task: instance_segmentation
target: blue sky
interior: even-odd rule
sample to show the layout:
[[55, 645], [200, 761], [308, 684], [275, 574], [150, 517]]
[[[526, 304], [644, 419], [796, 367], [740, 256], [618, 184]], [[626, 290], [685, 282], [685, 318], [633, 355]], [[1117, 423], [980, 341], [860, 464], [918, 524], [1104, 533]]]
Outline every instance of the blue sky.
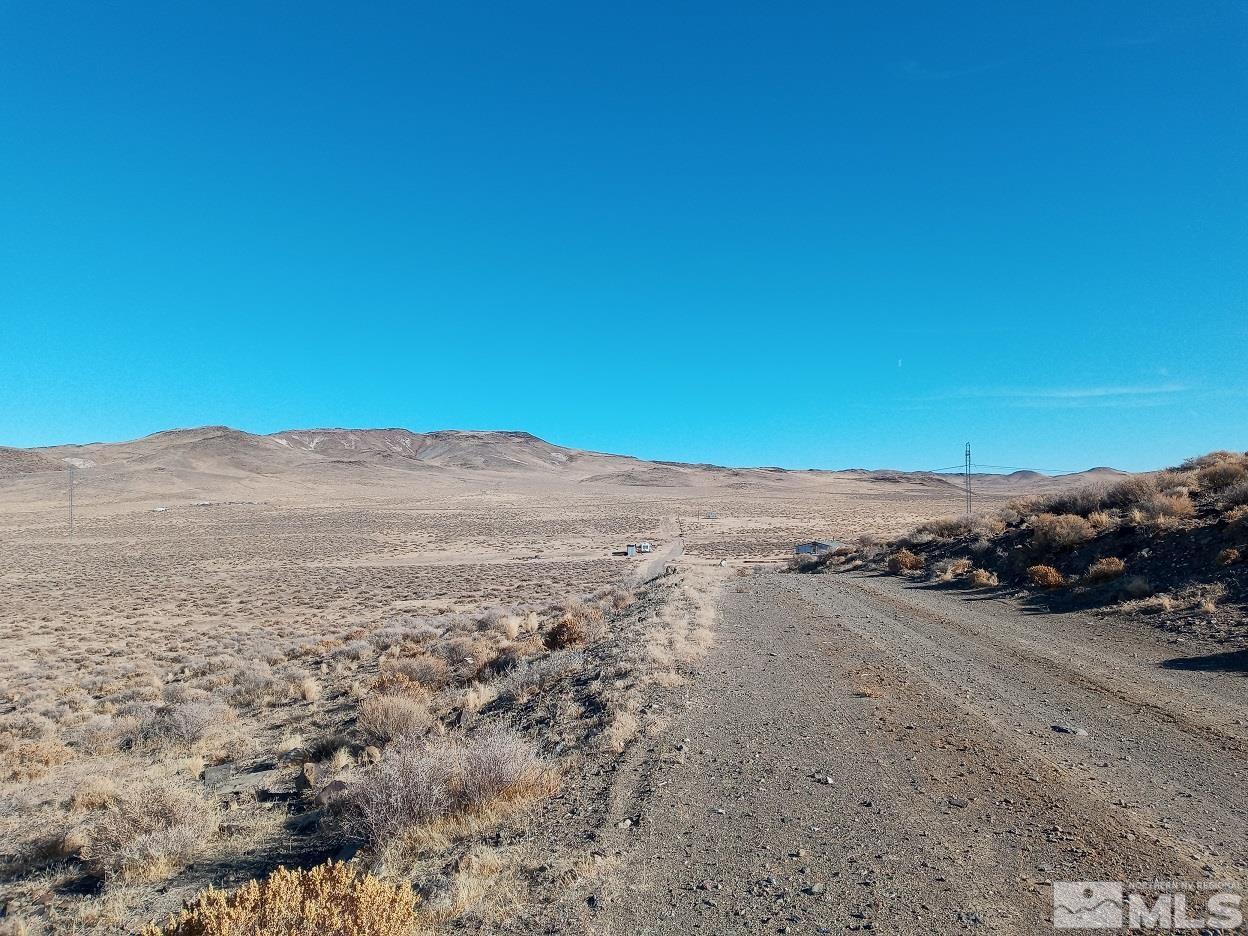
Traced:
[[171, 427], [221, 422], [261, 433], [294, 427], [521, 428], [565, 444], [659, 458], [739, 464], [930, 467], [959, 463], [965, 440], [988, 465], [1153, 468], [1214, 447], [1248, 448], [1248, 8], [1238, 3], [1141, 2], [336, 4], [316, 2], [112, 3], [17, 0], [0, 9], [0, 445], [123, 439]]

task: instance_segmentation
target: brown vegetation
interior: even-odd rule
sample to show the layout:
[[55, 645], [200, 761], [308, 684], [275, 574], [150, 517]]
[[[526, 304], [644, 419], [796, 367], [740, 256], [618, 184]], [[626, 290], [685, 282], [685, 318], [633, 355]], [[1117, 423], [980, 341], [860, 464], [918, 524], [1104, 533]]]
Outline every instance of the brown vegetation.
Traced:
[[1060, 587], [1065, 584], [1066, 580], [1063, 574], [1051, 566], [1040, 564], [1027, 568], [1028, 583], [1034, 587], [1047, 589]]
[[1117, 557], [1104, 557], [1094, 562], [1087, 570], [1084, 579], [1089, 582], [1103, 582], [1112, 580], [1124, 574], [1126, 569], [1125, 563]]
[[218, 823], [216, 810], [200, 794], [180, 785], [168, 784], [153, 784], [124, 795], [108, 803], [105, 810], [90, 831], [82, 856], [93, 873], [105, 878], [132, 882], [161, 880], [175, 873], [206, 849]]
[[1076, 514], [1061, 514], [1043, 513], [1032, 518], [1031, 523], [1033, 534], [1033, 540], [1040, 549], [1052, 550], [1067, 549], [1092, 539], [1096, 534], [1094, 527], [1083, 517]]
[[331, 862], [308, 870], [279, 869], [261, 881], [250, 881], [231, 893], [209, 889], [200, 895], [190, 907], [175, 916], [163, 927], [147, 926], [141, 936], [301, 936], [312, 933], [322, 936], [412, 936], [423, 929], [416, 911], [417, 899], [408, 883], [389, 883], [340, 863]]
[[996, 587], [999, 583], [998, 577], [995, 573], [980, 569], [974, 569], [969, 573], [968, 582], [971, 587], [976, 588]]
[[[971, 585], [991, 574], [1003, 581], [1049, 590], [1068, 583], [1072, 586], [1043, 599], [1051, 608], [1082, 606], [1109, 601], [1121, 603], [1122, 610], [1166, 613], [1169, 622], [1186, 614], [1186, 628], [1195, 614], [1205, 615], [1218, 626], [1204, 630], [1221, 638], [1242, 630], [1242, 616], [1235, 609], [1248, 602], [1248, 579], [1241, 561], [1248, 535], [1248, 453], [1217, 452], [1187, 461], [1173, 469], [1123, 478], [1115, 483], [1065, 489], [1049, 495], [1014, 498], [996, 512], [994, 525], [982, 517], [973, 522], [960, 518], [923, 524], [901, 542], [932, 567], [935, 580], [958, 578], [968, 553], [985, 574], [969, 573]], [[1187, 601], [1175, 598], [1193, 588], [1216, 587], [1226, 591], [1223, 597]], [[1114, 588], [1094, 587], [1114, 581]]]
[[924, 566], [924, 560], [908, 549], [904, 548], [890, 556], [887, 565], [889, 571], [894, 574], [902, 574], [921, 570]]

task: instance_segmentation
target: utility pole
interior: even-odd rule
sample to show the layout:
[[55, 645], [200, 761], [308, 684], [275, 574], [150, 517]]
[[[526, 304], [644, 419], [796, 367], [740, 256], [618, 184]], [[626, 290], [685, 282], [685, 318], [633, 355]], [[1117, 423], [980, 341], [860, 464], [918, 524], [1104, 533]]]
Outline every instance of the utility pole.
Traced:
[[965, 466], [964, 471], [966, 502], [966, 514], [969, 519], [972, 511], [971, 468], [971, 447], [968, 441], [965, 447]]
[[71, 539], [75, 533], [74, 507], [75, 481], [76, 466], [71, 464], [69, 467], [69, 531]]

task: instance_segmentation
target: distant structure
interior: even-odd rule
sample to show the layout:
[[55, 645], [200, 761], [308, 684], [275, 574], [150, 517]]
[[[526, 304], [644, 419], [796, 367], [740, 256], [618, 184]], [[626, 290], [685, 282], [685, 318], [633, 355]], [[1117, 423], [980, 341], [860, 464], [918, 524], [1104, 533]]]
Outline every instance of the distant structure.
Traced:
[[838, 541], [820, 541], [816, 540], [797, 544], [795, 547], [795, 554], [800, 555], [822, 555], [833, 551], [841, 545]]

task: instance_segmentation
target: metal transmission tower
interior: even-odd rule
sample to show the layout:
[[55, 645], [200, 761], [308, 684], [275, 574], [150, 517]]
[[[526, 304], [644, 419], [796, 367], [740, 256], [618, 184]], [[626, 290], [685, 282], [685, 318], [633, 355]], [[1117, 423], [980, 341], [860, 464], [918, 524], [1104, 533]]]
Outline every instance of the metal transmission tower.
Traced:
[[972, 509], [971, 470], [971, 447], [969, 441], [965, 447], [965, 466], [964, 471], [966, 502], [966, 513], [968, 517], [971, 515]]

